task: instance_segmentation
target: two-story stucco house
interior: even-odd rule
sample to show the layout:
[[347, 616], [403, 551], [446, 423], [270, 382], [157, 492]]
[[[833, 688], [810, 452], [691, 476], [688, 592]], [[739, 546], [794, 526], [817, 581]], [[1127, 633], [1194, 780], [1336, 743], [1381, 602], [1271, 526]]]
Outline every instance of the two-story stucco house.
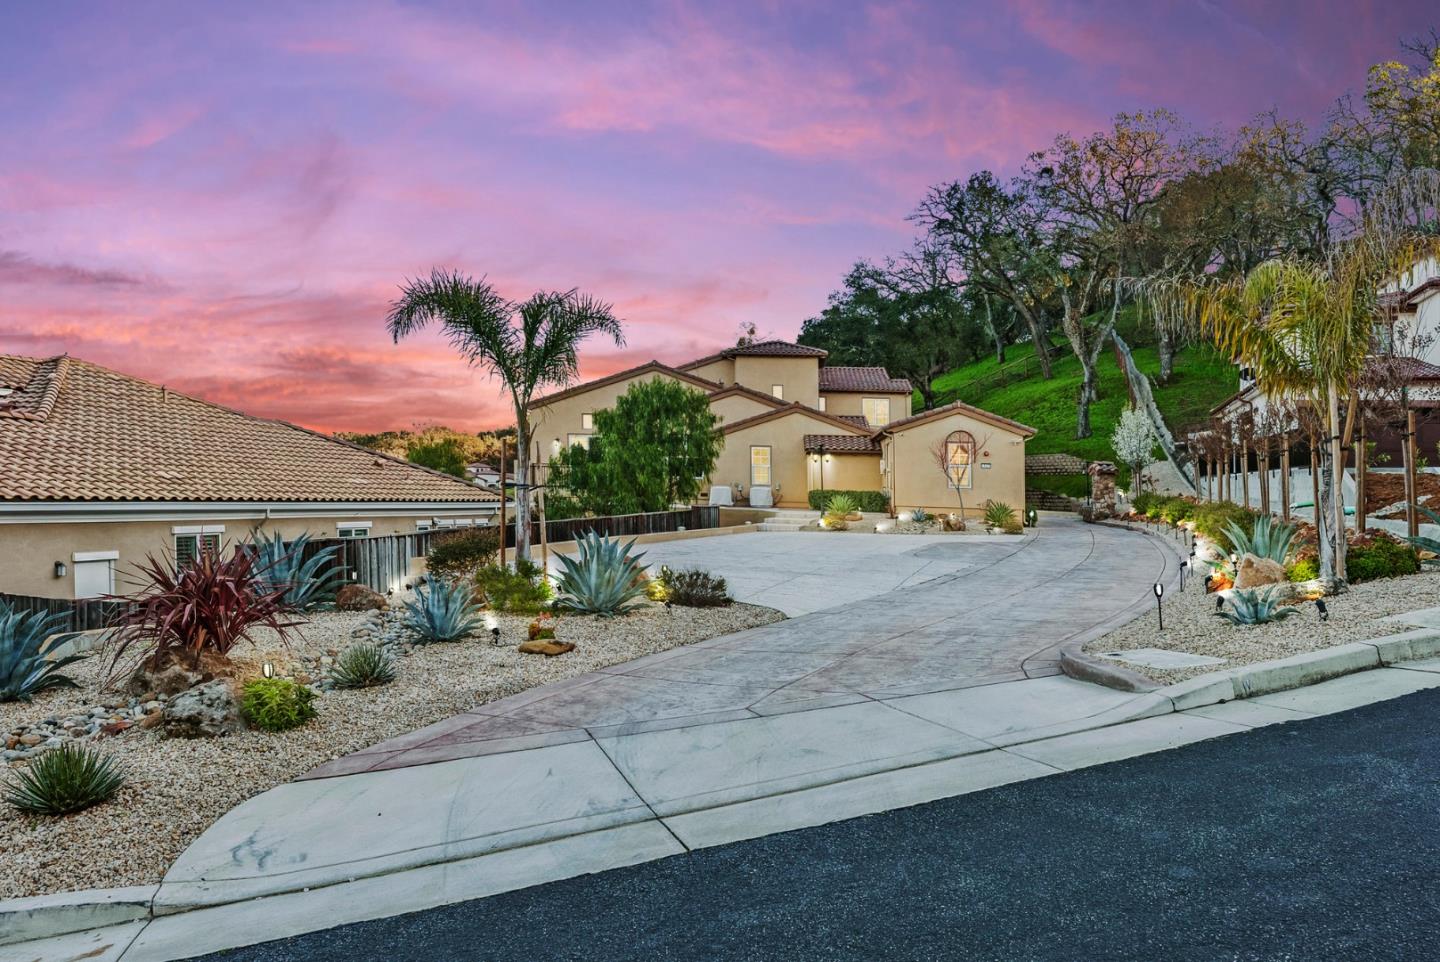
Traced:
[[878, 367], [826, 366], [824, 350], [783, 341], [772, 340], [735, 347], [674, 367], [654, 361], [535, 400], [530, 409], [540, 465], [569, 444], [587, 444], [594, 430], [594, 414], [611, 406], [633, 383], [654, 378], [670, 379], [707, 394], [719, 420], [724, 445], [708, 483], [729, 488], [741, 499], [784, 507], [805, 507], [811, 489], [885, 491], [895, 512], [920, 507], [935, 511], [979, 513], [986, 500], [1002, 501], [1018, 509], [1024, 505], [1024, 446], [1034, 429], [961, 403], [911, 415], [912, 385]]
[[0, 355], [0, 593], [58, 599], [89, 598], [126, 590], [127, 570], [150, 555], [185, 558], [263, 533], [292, 538], [304, 532], [323, 539], [417, 533], [431, 528], [486, 523], [499, 509], [499, 496], [476, 485], [284, 422], [253, 417], [68, 356], [43, 359]]

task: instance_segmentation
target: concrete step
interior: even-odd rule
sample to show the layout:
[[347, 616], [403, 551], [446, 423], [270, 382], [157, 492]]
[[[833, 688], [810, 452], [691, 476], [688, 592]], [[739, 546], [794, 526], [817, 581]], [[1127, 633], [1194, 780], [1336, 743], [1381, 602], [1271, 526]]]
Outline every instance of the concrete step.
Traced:
[[764, 532], [795, 532], [800, 530], [808, 523], [808, 519], [805, 521], [796, 520], [766, 521], [762, 522], [757, 525], [757, 530]]

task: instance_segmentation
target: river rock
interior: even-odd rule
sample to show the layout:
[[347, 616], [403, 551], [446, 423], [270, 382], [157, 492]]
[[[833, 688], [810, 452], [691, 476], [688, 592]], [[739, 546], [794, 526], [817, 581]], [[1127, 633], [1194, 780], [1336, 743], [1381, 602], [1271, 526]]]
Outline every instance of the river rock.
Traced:
[[242, 727], [239, 707], [229, 683], [223, 680], [217, 680], [185, 692], [171, 699], [163, 710], [165, 733], [172, 737], [217, 737], [237, 731]]

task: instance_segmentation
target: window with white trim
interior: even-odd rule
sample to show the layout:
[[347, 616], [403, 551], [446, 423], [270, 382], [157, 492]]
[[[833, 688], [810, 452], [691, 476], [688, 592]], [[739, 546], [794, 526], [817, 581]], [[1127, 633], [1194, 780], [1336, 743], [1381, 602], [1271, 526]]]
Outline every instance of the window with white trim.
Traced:
[[772, 388], [771, 391], [774, 398], [782, 400], [784, 399], [784, 388], [783, 384], [772, 384]]
[[113, 594], [115, 590], [115, 566], [119, 556], [118, 551], [77, 552], [72, 554], [75, 589], [75, 597], [79, 599], [100, 597]]
[[883, 397], [864, 397], [862, 401], [862, 412], [868, 425], [874, 427], [879, 427], [888, 424], [891, 419], [890, 414], [891, 408], [890, 399]]
[[818, 400], [818, 408], [821, 412], [825, 412], [827, 408], [827, 398], [821, 395]]
[[974, 438], [968, 431], [954, 431], [945, 439], [945, 455], [946, 473], [952, 488], [971, 488], [973, 484], [973, 467], [975, 459], [976, 445]]
[[585, 432], [590, 432], [594, 430], [594, 417], [593, 413], [587, 412], [581, 414], [581, 430]]
[[753, 446], [750, 448], [751, 470], [750, 484], [752, 488], [756, 486], [767, 486], [771, 484], [772, 469], [771, 446]]
[[355, 539], [369, 537], [373, 522], [345, 522], [337, 524], [337, 538], [344, 539]]
[[220, 535], [216, 533], [196, 533], [175, 535], [175, 557], [177, 570], [187, 567], [196, 561], [202, 553], [213, 555], [218, 553], [220, 545]]

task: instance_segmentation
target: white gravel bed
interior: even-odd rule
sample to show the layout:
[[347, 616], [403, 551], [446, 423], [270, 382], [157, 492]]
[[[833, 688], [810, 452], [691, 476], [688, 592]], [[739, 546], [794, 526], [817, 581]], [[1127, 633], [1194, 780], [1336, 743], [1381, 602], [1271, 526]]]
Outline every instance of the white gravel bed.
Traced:
[[1170, 684], [1212, 671], [1309, 652], [1408, 630], [1402, 623], [1378, 621], [1383, 617], [1435, 606], [1440, 595], [1440, 571], [1426, 570], [1416, 575], [1371, 581], [1349, 587], [1344, 593], [1325, 598], [1330, 618], [1322, 623], [1312, 602], [1297, 603], [1297, 614], [1277, 622], [1254, 626], [1237, 626], [1214, 614], [1216, 595], [1204, 593], [1200, 580], [1189, 578], [1183, 596], [1176, 592], [1164, 596], [1165, 630], [1158, 631], [1153, 609], [1120, 628], [1082, 646], [1089, 654], [1151, 647], [1225, 659], [1224, 665], [1177, 669], [1149, 668], [1117, 660], [1116, 664], [1143, 674], [1162, 684]]
[[[389, 686], [355, 691], [328, 691], [315, 700], [319, 718], [285, 734], [248, 731], [222, 738], [185, 740], [137, 728], [95, 743], [122, 762], [130, 778], [112, 801], [64, 818], [33, 818], [0, 802], [0, 827], [4, 856], [0, 861], [0, 899], [82, 889], [156, 883], [183, 849], [224, 813], [246, 799], [293, 778], [326, 761], [532, 687], [783, 618], [777, 611], [748, 604], [708, 609], [651, 606], [619, 619], [559, 615], [555, 620], [557, 641], [576, 643], [575, 651], [553, 658], [518, 653], [513, 646], [523, 639], [530, 616], [498, 616], [506, 647], [493, 647], [488, 636], [420, 647], [398, 661], [398, 677]], [[290, 660], [345, 648], [363, 614], [319, 613], [288, 654], [269, 636], [257, 646], [243, 646], [233, 654], [255, 676], [264, 660], [274, 661], [283, 673]], [[33, 703], [0, 703], [0, 732], [101, 701], [97, 686], [101, 659], [93, 656], [66, 669], [82, 688], [42, 693]]]

